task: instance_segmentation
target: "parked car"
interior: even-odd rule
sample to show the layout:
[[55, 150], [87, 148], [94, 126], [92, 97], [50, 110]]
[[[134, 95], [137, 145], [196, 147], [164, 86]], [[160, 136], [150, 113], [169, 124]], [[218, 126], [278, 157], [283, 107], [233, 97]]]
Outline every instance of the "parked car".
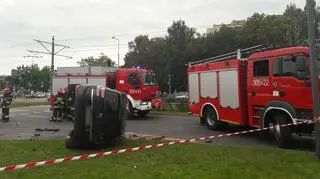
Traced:
[[188, 99], [188, 92], [177, 92], [175, 96], [175, 99]]

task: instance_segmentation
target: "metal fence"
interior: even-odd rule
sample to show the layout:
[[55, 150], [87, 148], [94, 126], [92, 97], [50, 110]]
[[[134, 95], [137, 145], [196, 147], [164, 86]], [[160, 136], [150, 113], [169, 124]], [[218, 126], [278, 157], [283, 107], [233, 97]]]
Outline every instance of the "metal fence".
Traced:
[[188, 103], [188, 99], [182, 98], [176, 98], [172, 96], [173, 97], [162, 97], [163, 104], [164, 104], [162, 109], [157, 109], [160, 111], [170, 111], [183, 112], [187, 112]]

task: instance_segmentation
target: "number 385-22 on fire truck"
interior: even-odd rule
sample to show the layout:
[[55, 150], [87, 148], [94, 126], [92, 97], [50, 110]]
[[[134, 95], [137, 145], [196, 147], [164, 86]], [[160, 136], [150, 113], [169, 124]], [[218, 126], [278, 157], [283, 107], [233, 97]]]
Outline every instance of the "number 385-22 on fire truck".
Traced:
[[[313, 120], [311, 83], [309, 75], [310, 69], [309, 47], [304, 46], [275, 49], [271, 49], [261, 52], [261, 45], [214, 57], [189, 64], [188, 69], [189, 101], [188, 106], [189, 112], [200, 118], [201, 123], [206, 124], [209, 129], [216, 130], [226, 127], [229, 124], [241, 125], [260, 128], [268, 127], [272, 128], [267, 133], [271, 133], [279, 147], [288, 147], [291, 143], [293, 139], [291, 134], [295, 133], [300, 135], [305, 134], [311, 135], [315, 132], [312, 124], [297, 125], [282, 127], [283, 125], [291, 123], [296, 123], [308, 120]], [[249, 55], [240, 57], [242, 52]]]

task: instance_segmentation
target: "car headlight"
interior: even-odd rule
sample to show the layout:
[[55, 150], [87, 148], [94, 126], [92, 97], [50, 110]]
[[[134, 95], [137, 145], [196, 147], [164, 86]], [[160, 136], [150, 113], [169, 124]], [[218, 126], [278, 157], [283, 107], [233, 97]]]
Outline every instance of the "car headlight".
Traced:
[[140, 102], [140, 105], [148, 105], [148, 102]]

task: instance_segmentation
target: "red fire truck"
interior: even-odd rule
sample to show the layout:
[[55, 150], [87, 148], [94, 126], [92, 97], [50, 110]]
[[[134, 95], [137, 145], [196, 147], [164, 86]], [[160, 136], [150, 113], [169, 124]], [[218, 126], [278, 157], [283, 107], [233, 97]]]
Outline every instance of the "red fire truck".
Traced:
[[159, 87], [156, 81], [155, 75], [151, 69], [138, 67], [128, 68], [102, 67], [102, 66], [86, 66], [82, 67], [58, 67], [55, 75], [53, 79], [53, 94], [57, 93], [57, 89], [66, 87], [70, 84], [85, 84], [98, 85], [108, 87], [127, 94], [127, 96], [130, 101], [129, 107], [131, 114], [136, 114], [140, 116], [140, 117], [144, 116], [152, 109], [151, 100], [159, 96]]
[[202, 124], [206, 124], [209, 129], [216, 130], [226, 127], [228, 123], [260, 128], [273, 126], [274, 127], [271, 131], [276, 142], [279, 147], [288, 147], [292, 138], [292, 133], [303, 134], [312, 134], [314, 129], [312, 125], [299, 125], [292, 127], [279, 127], [279, 125], [313, 119], [312, 104], [312, 92], [309, 72], [310, 70], [309, 48], [305, 46], [275, 49], [260, 49], [264, 47], [260, 45], [211, 58], [191, 63], [188, 67], [189, 101], [188, 108], [190, 113], [199, 117]]

